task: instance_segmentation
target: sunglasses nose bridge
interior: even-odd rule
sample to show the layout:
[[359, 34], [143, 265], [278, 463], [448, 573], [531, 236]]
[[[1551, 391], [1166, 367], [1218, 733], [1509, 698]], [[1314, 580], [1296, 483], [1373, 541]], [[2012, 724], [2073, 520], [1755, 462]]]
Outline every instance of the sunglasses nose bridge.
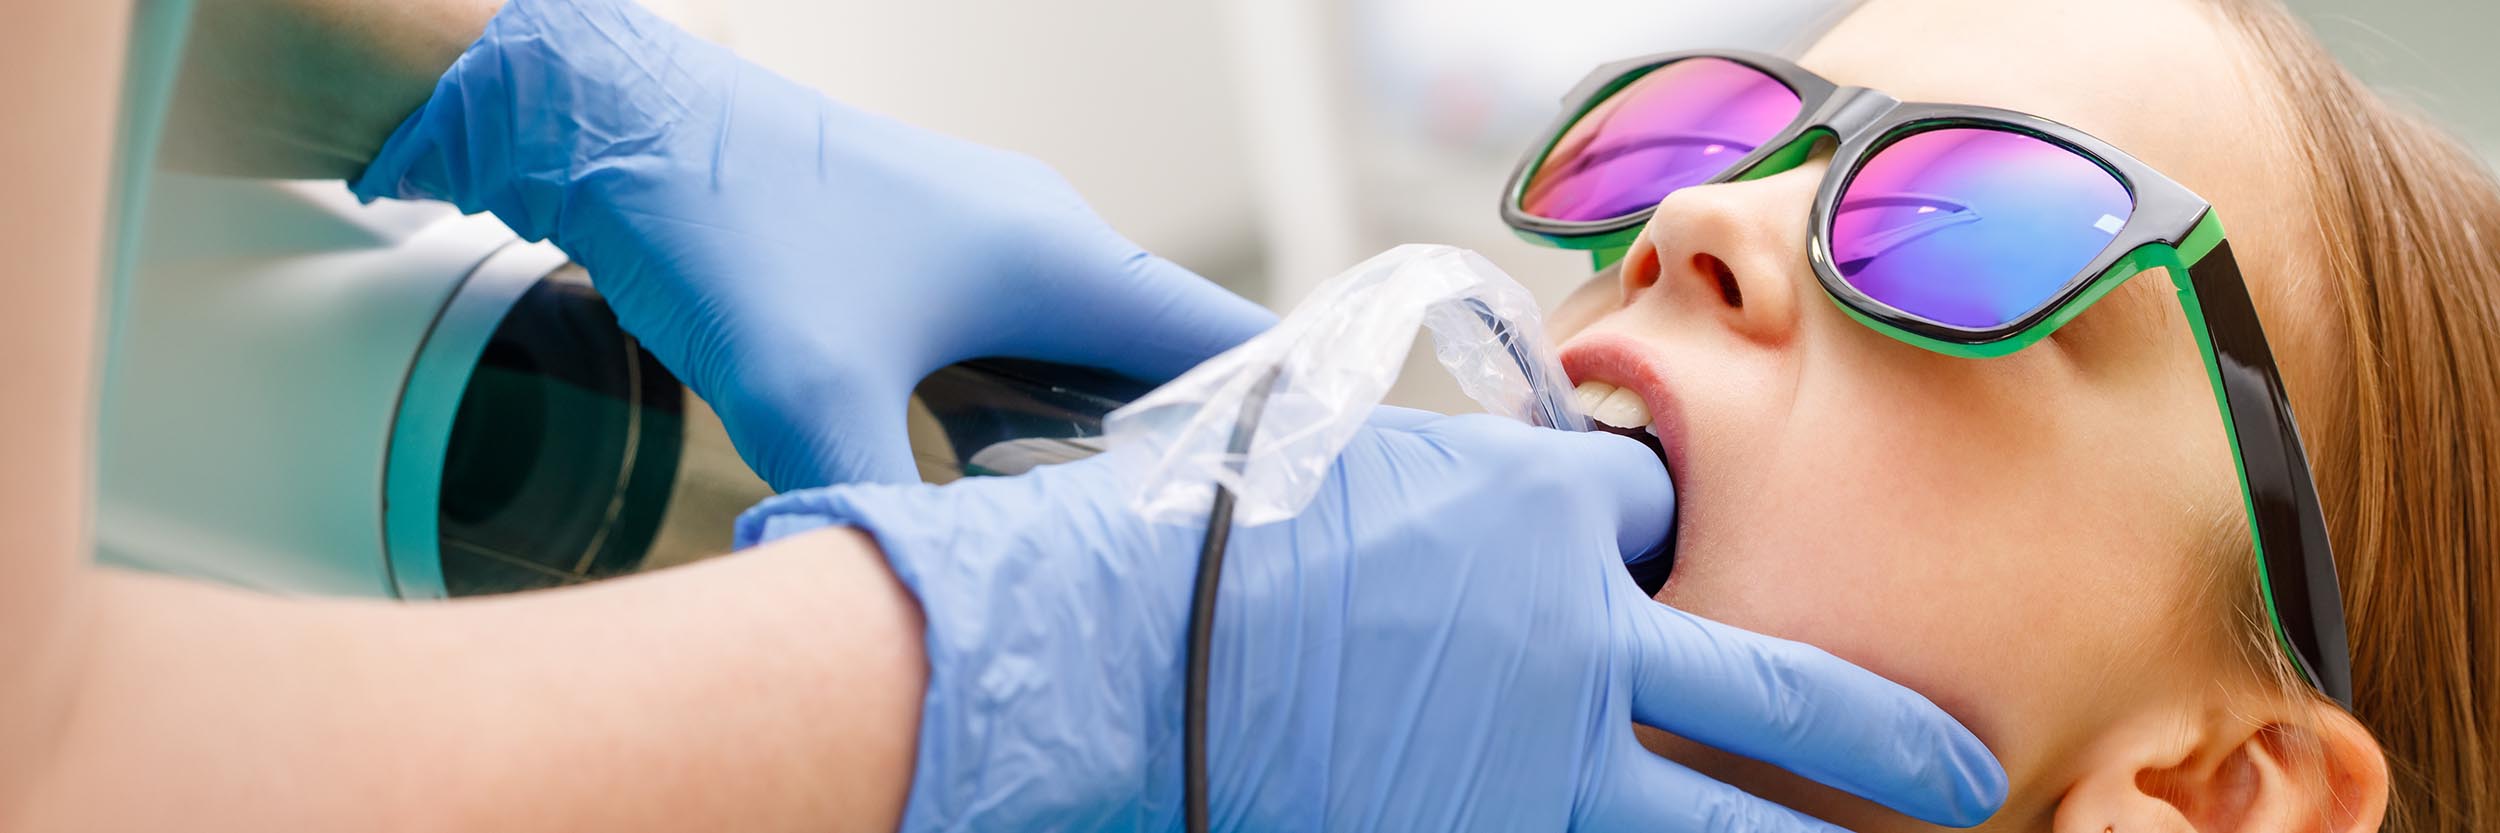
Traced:
[[1809, 120], [1807, 127], [1821, 127], [1832, 131], [1840, 142], [1845, 143], [1875, 128], [1901, 106], [1901, 101], [1883, 92], [1860, 87], [1843, 87], [1836, 90]]

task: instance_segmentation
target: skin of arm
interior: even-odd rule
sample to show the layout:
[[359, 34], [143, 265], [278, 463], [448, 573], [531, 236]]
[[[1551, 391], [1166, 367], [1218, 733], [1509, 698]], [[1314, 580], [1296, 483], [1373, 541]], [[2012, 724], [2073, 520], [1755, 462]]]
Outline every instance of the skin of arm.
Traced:
[[89, 607], [85, 571], [91, 478], [91, 423], [99, 296], [116, 107], [129, 10], [125, 3], [45, 2], [10, 11], [11, 23], [0, 31], [0, 73], [28, 82], [0, 85], [0, 112], [8, 113], [9, 129], [0, 130], [0, 206], [0, 246], [9, 252], [6, 302], [0, 307], [0, 439], [0, 809], [24, 795], [57, 738], [58, 717], [68, 711], [78, 667], [76, 627]]
[[16, 830], [288, 830], [894, 830], [908, 793], [924, 679], [919, 610], [865, 534], [837, 528], [758, 547], [737, 557], [569, 589], [427, 605], [282, 599], [124, 572], [99, 574], [87, 661], [56, 760]]
[[358, 174], [400, 122], [427, 100], [438, 78], [479, 34], [500, 6], [500, 0], [221, 0], [197, 4], [161, 152], [165, 165], [193, 172], [277, 178], [351, 178]]
[[[420, 605], [280, 598], [91, 566], [88, 535], [98, 321], [115, 116], [130, 3], [28, 3], [0, 33], [0, 71], [42, 83], [0, 85], [0, 105], [19, 128], [0, 132], [0, 235], [12, 299], [0, 311], [0, 579], [0, 830], [893, 830], [907, 795], [926, 674], [919, 609], [865, 534], [839, 528], [798, 536], [733, 557], [614, 582], [485, 600]], [[379, 48], [262, 56], [293, 81], [237, 108], [278, 118], [272, 130], [297, 131], [320, 164], [363, 161], [484, 21], [485, 3], [224, 0], [200, 5], [205, 25], [291, 10], [316, 30], [377, 36]], [[357, 79], [301, 74], [347, 54], [429, 55], [430, 67]], [[392, 40], [428, 9], [475, 22], [444, 51]], [[358, 82], [406, 95], [341, 119], [336, 132], [314, 131], [324, 94], [351, 100]], [[244, 61], [249, 50], [196, 49], [195, 60]], [[270, 35], [290, 44], [302, 29]]]

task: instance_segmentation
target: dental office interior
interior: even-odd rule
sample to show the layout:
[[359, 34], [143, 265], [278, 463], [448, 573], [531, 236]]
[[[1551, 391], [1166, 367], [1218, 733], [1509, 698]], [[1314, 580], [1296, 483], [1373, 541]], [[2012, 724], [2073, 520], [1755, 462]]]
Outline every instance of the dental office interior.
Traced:
[[[604, 316], [586, 281], [551, 246], [518, 241], [491, 218], [413, 202], [358, 205], [339, 182], [255, 182], [173, 174], [158, 179], [135, 286], [123, 302], [131, 333], [108, 384], [99, 536], [108, 560], [278, 591], [429, 598], [557, 586], [665, 566], [724, 549], [732, 517], [769, 491], [744, 468], [713, 417]], [[948, 134], [1033, 155], [1060, 170], [1112, 226], [1142, 245], [1273, 309], [1287, 311], [1328, 277], [1401, 242], [1443, 243], [1479, 251], [1549, 306], [1591, 276], [1587, 253], [1532, 245], [1503, 226], [1495, 199], [1521, 148], [1556, 115], [1557, 96], [1598, 63], [1633, 55], [1704, 46], [1793, 54], [1850, 5], [1832, 0], [1545, 0], [1072, 0], [1043, 4], [955, 0], [871, 4], [850, 0], [644, 0], [666, 17], [840, 100]], [[2500, 52], [2488, 48], [2500, 4], [2446, 0], [2291, 0], [2342, 59], [2383, 91], [2424, 106], [2500, 160]], [[928, 480], [996, 469], [1001, 440], [1067, 440], [1075, 450], [1128, 391], [990, 369], [934, 377], [915, 406], [915, 447]], [[1424, 346], [1415, 351], [1388, 401], [1447, 413], [1475, 408]], [[212, 474], [232, 489], [177, 489]], [[150, 472], [117, 469], [113, 460], [148, 460]]]
[[[431, 203], [359, 202], [336, 180], [246, 180], [164, 169], [150, 184], [142, 236], [117, 299], [99, 442], [95, 543], [107, 562], [280, 593], [427, 600], [555, 588], [679, 565], [728, 550], [736, 516], [773, 493], [737, 454], [715, 414], [617, 324], [585, 274], [550, 244], [521, 240], [494, 219]], [[673, 22], [854, 107], [1043, 160], [1137, 245], [1286, 316], [1357, 264], [1410, 242], [1473, 249], [1550, 311], [1603, 274], [1587, 251], [1538, 244], [1504, 222], [1505, 188], [1558, 120], [1566, 91], [1609, 60], [1708, 47], [1794, 57], [1857, 5], [1853, 0], [1544, 0], [1062, 0], [1058, 3], [940, 0], [872, 5], [854, 0], [636, 0]], [[976, 359], [932, 374], [909, 403], [913, 459], [929, 483], [1014, 473], [1103, 451], [1107, 416], [1149, 387], [1093, 369]], [[2489, 0], [2285, 0], [2348, 68], [2396, 103], [2427, 112], [2500, 169], [2499, 4]], [[1451, 414], [1485, 409], [1419, 334], [1387, 403]]]

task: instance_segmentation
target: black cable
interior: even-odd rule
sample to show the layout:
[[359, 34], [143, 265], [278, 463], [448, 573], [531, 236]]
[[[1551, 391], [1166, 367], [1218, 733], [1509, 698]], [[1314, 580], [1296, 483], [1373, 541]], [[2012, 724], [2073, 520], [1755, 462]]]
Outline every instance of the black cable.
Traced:
[[[1236, 499], [1233, 492], [1218, 482], [1209, 513], [1192, 600], [1187, 649], [1184, 714], [1184, 798], [1185, 828], [1188, 833], [1205, 833], [1209, 830], [1206, 752], [1206, 694], [1209, 672], [1208, 666], [1218, 585]], [[1238, 478], [1245, 471], [1247, 456], [1266, 402], [1281, 374], [1281, 365], [1269, 369], [1245, 396], [1243, 406], [1227, 445], [1227, 465]]]
[[[1186, 833], [1205, 833], [1209, 830], [1206, 755], [1206, 695], [1210, 648], [1218, 586], [1236, 499], [1234, 493], [1219, 482], [1209, 510], [1207, 530], [1200, 553], [1188, 634], [1184, 702], [1184, 817]], [[1246, 459], [1266, 402], [1281, 375], [1281, 366], [1271, 367], [1247, 394], [1227, 446], [1227, 465], [1237, 477], [1246, 469]], [[1505, 347], [1533, 389], [1547, 391], [1552, 380], [1543, 379], [1543, 364], [1534, 360], [1513, 329], [1480, 300], [1469, 297], [1467, 304]], [[1562, 422], [1557, 404], [1541, 402], [1540, 421], [1550, 428]]]

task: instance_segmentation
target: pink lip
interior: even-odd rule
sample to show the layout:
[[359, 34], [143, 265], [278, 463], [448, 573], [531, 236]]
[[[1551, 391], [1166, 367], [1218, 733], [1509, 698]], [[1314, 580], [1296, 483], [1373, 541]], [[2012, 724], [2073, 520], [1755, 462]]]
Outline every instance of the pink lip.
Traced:
[[1559, 358], [1572, 383], [1599, 381], [1634, 390], [1640, 395], [1652, 418], [1652, 428], [1666, 454], [1670, 477], [1678, 486], [1679, 495], [1684, 491], [1685, 427], [1679, 402], [1662, 368], [1639, 342], [1626, 336], [1603, 332], [1582, 334], [1569, 340], [1560, 351]]

